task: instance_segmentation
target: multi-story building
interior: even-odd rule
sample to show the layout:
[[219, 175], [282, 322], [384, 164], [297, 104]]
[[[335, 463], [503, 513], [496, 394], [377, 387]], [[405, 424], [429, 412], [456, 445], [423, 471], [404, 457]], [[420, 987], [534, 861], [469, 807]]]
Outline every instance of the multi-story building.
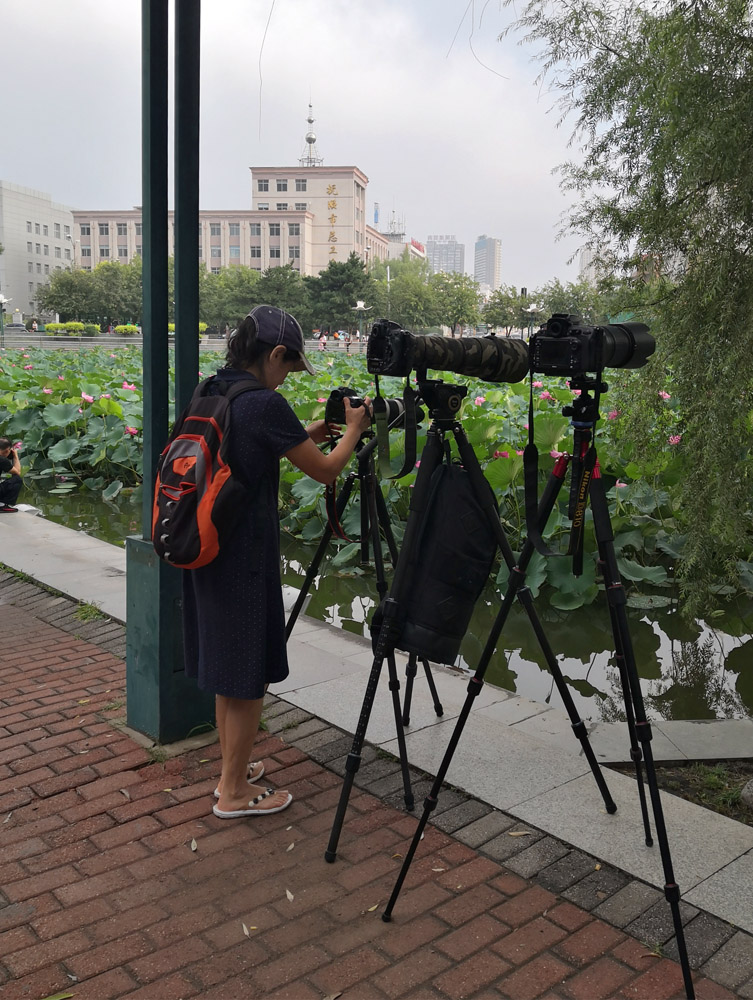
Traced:
[[0, 180], [0, 243], [5, 251], [0, 255], [0, 293], [8, 302], [6, 309], [9, 317], [18, 320], [35, 315], [37, 311], [36, 299], [39, 288], [48, 282], [51, 273], [64, 267], [70, 267], [73, 261], [73, 213], [69, 207], [53, 202], [49, 194]]
[[488, 294], [501, 286], [502, 257], [501, 240], [483, 234], [477, 238], [475, 245], [474, 278], [479, 284], [482, 292]]
[[434, 273], [442, 272], [453, 273], [464, 273], [465, 266], [464, 262], [465, 246], [457, 242], [455, 235], [430, 235], [427, 239], [425, 248], [427, 258]]

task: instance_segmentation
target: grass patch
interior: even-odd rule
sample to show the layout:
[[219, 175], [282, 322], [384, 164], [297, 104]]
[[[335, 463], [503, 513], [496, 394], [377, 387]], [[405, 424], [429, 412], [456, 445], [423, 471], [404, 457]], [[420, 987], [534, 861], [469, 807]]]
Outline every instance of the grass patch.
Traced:
[[88, 622], [98, 620], [106, 620], [107, 616], [102, 611], [100, 606], [96, 603], [80, 602], [73, 614], [76, 619], [82, 622]]
[[[753, 760], [738, 761], [721, 761], [710, 764], [697, 762], [688, 764], [656, 765], [657, 782], [660, 789], [753, 827], [753, 812], [741, 802], [741, 792], [748, 781], [753, 780]], [[633, 766], [623, 765], [615, 769], [627, 775], [634, 775]]]

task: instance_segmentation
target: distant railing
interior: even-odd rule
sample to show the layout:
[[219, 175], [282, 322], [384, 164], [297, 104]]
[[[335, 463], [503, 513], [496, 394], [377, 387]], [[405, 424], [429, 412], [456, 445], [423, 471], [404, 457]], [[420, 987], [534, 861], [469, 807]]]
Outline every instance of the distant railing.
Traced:
[[[81, 351], [94, 347], [140, 347], [142, 343], [142, 336], [120, 337], [105, 335], [91, 337], [49, 336], [42, 332], [28, 332], [24, 334], [14, 332], [4, 333], [1, 346], [14, 349], [35, 348], [45, 348], [53, 350]], [[310, 339], [306, 341], [306, 351], [308, 355], [325, 355], [329, 353], [339, 353], [360, 354], [366, 351], [366, 337], [361, 340], [354, 340], [349, 346], [343, 341], [328, 339], [326, 350], [320, 351], [318, 339]], [[225, 342], [224, 337], [206, 337], [200, 340], [199, 347], [200, 352], [224, 352]]]

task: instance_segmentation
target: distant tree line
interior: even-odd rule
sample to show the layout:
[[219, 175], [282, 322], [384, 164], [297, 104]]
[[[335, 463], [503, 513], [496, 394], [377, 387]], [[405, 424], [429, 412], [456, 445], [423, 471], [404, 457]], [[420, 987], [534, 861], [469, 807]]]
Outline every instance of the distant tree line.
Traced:
[[[255, 304], [270, 302], [295, 314], [307, 334], [315, 329], [357, 329], [362, 316], [365, 330], [374, 319], [385, 317], [412, 331], [423, 332], [445, 326], [455, 334], [467, 327], [480, 327], [492, 335], [534, 328], [552, 312], [579, 313], [588, 323], [606, 316], [607, 300], [586, 283], [564, 285], [557, 280], [527, 294], [506, 286], [497, 290], [484, 302], [477, 283], [467, 274], [431, 273], [427, 261], [408, 257], [407, 253], [388, 264], [377, 260], [369, 269], [355, 253], [343, 262], [333, 261], [317, 276], [303, 276], [290, 265], [272, 267], [262, 272], [244, 266], [230, 267], [215, 273], [199, 268], [199, 319], [217, 332], [235, 326]], [[42, 312], [59, 314], [61, 320], [116, 326], [125, 323], [141, 324], [142, 262], [139, 256], [130, 263], [103, 262], [90, 271], [77, 268], [55, 272], [49, 284], [40, 289], [37, 304]], [[169, 321], [174, 322], [174, 266], [171, 258], [168, 270]], [[364, 314], [353, 308], [361, 300], [369, 310]]]

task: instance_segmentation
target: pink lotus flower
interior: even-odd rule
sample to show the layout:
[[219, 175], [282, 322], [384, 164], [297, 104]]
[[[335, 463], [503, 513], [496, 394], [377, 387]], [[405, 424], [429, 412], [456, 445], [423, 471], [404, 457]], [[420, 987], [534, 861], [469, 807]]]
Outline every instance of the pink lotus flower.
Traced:
[[550, 457], [557, 459], [563, 455], [564, 453], [560, 451], [556, 450], [551, 450], [550, 453]]
[[577, 397], [581, 395], [582, 390], [578, 389], [573, 389], [572, 391], [575, 397], [576, 396]]
[[111, 394], [109, 393], [105, 393], [100, 395], [100, 398], [104, 398], [109, 399], [111, 398]]
[[324, 397], [318, 397], [317, 400], [319, 402], [326, 402], [326, 398]]
[[524, 454], [523, 450], [516, 450], [516, 455], [521, 456]]
[[79, 407], [78, 412], [81, 414], [83, 414], [83, 412], [82, 408]]
[[419, 468], [421, 464], [421, 460], [420, 459], [416, 461], [415, 466], [417, 468]]
[[496, 458], [509, 458], [509, 451], [495, 451], [493, 456], [496, 460]]
[[668, 441], [672, 446], [676, 445], [680, 443], [682, 439], [682, 434], [675, 435], [669, 435]]
[[44, 387], [42, 391], [43, 391], [44, 394], [52, 394], [53, 390], [50, 389], [46, 387]]
[[542, 388], [543, 386], [543, 381], [539, 380], [532, 382], [532, 386], [535, 388]]
[[111, 358], [116, 358], [116, 355], [112, 353], [110, 355]]
[[670, 399], [672, 395], [665, 391], [659, 391], [658, 395], [661, 399], [665, 400], [665, 401]]
[[627, 486], [628, 484], [618, 479], [615, 484], [616, 489], [617, 488], [622, 488]]
[[81, 398], [90, 403], [94, 401], [94, 397], [84, 392], [81, 393]]
[[549, 400], [553, 400], [556, 398], [548, 391], [544, 391], [543, 393], [542, 391], [540, 398], [543, 399]]
[[134, 427], [132, 427], [126, 426], [125, 431], [125, 433], [131, 436], [136, 436], [138, 433], [138, 429]]
[[478, 406], [482, 405], [485, 401], [485, 397], [481, 396], [477, 396], [474, 400], [474, 405]]
[[130, 384], [126, 381], [124, 381], [122, 385], [122, 388], [128, 390], [133, 390], [137, 389], [135, 384]]
[[20, 441], [18, 441], [13, 444], [13, 450], [18, 451], [22, 450], [23, 448], [23, 443]]
[[200, 370], [198, 373], [198, 377], [203, 379], [204, 375]]
[[25, 358], [29, 358], [29, 355], [27, 354], [22, 354], [22, 357]]
[[63, 375], [59, 375], [57, 376], [58, 380], [64, 380], [64, 376]]
[[615, 410], [612, 410], [608, 412], [607, 417], [609, 420], [615, 420], [620, 416], [619, 411]]
[[24, 370], [29, 370], [33, 369], [33, 364], [30, 364], [23, 366]]

